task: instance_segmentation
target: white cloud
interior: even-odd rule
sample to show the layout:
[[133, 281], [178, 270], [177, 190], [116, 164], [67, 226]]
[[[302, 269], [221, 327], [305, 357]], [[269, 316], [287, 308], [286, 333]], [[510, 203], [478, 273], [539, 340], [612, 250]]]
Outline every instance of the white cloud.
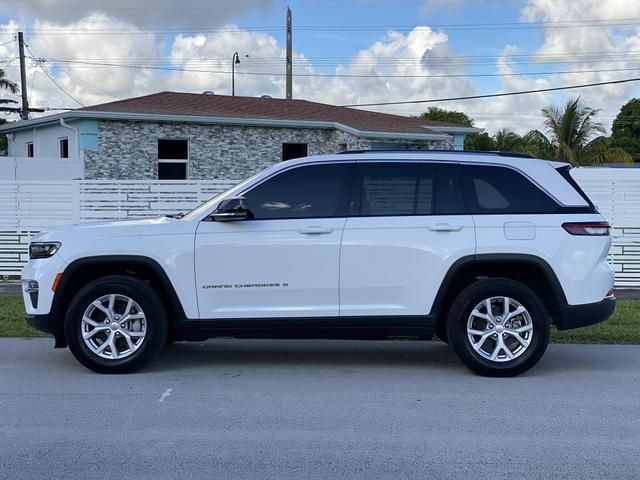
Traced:
[[[543, 43], [536, 53], [539, 65], [549, 61], [550, 56], [560, 57], [565, 62], [563, 70], [582, 71], [582, 73], [571, 73], [553, 76], [553, 84], [558, 86], [602, 82], [638, 76], [632, 69], [636, 67], [633, 56], [627, 55], [632, 51], [640, 52], [640, 29], [633, 26], [613, 26], [614, 20], [640, 18], [640, 2], [625, 0], [609, 0], [605, 2], [598, 0], [529, 0], [522, 12], [521, 20], [531, 22], [583, 22], [590, 20], [600, 21], [603, 25], [598, 25], [591, 21], [588, 27], [570, 27], [558, 28], [548, 24], [543, 32]], [[558, 103], [563, 103], [570, 97], [581, 95], [585, 103], [594, 108], [602, 109], [601, 120], [609, 127], [613, 116], [617, 114], [621, 106], [638, 92], [638, 85], [634, 83], [601, 86], [577, 90], [570, 90], [554, 96]], [[601, 71], [583, 72], [587, 70], [617, 70], [629, 71]], [[604, 55], [593, 56], [594, 51]]]
[[[42, 65], [54, 75], [60, 85], [83, 104], [92, 104], [165, 90], [196, 91], [212, 90], [220, 94], [229, 94], [231, 90], [231, 55], [236, 49], [240, 54], [241, 63], [236, 66], [236, 94], [254, 96], [265, 95], [284, 97], [285, 50], [275, 38], [267, 33], [243, 31], [229, 24], [215, 32], [176, 36], [171, 44], [165, 47], [157, 35], [141, 35], [137, 27], [98, 12], [79, 21], [63, 24], [36, 20], [34, 33], [30, 37], [30, 45], [35, 55], [50, 59]], [[464, 78], [414, 78], [423, 75], [463, 72], [463, 59], [454, 66], [444, 66], [438, 60], [449, 56], [448, 37], [427, 27], [417, 27], [406, 34], [391, 31], [381, 40], [358, 52], [348, 64], [337, 67], [334, 72], [352, 77], [325, 76], [301, 53], [294, 53], [294, 75], [294, 93], [294, 97], [335, 104], [379, 102], [390, 99], [408, 100], [476, 93], [473, 84]], [[78, 106], [40, 72], [30, 96], [32, 106]], [[124, 64], [186, 69], [191, 71], [107, 67], [101, 64]], [[88, 33], [102, 31], [107, 27], [121, 31], [120, 35], [107, 37]], [[394, 108], [393, 113], [412, 112], [416, 106]], [[17, 80], [18, 69], [8, 69], [7, 74]], [[414, 59], [398, 63], [397, 59]], [[79, 35], [67, 35], [77, 31]]]
[[140, 27], [166, 28], [187, 27], [211, 28], [226, 23], [230, 18], [251, 11], [255, 13], [266, 13], [273, 4], [273, 0], [219, 0], [213, 1], [191, 0], [157, 0], [150, 2], [122, 0], [66, 0], [62, 1], [50, 0], [3, 0], [0, 10], [0, 14], [15, 16], [18, 11], [23, 17], [44, 19], [47, 21], [59, 24], [71, 23], [85, 18], [89, 14], [98, 12]]
[[[92, 104], [169, 89], [198, 92], [211, 89], [220, 94], [229, 94], [231, 90], [231, 55], [237, 49], [242, 59], [236, 70], [236, 94], [256, 96], [265, 94], [280, 97], [284, 96], [284, 47], [270, 33], [242, 30], [231, 24], [218, 22], [225, 15], [215, 18], [216, 30], [173, 37], [141, 31], [140, 21], [131, 13], [125, 21], [115, 8], [109, 13], [98, 13], [72, 20], [50, 16], [45, 20], [34, 20], [28, 39], [34, 53], [40, 57], [66, 59], [77, 63], [44, 63], [45, 67], [66, 90], [85, 104]], [[294, 67], [294, 76], [294, 97], [335, 104], [371, 103], [398, 100], [405, 101], [479, 94], [476, 82], [470, 78], [450, 76], [465, 73], [465, 56], [450, 53], [448, 34], [420, 25], [406, 34], [392, 31], [358, 52], [347, 62], [332, 69], [312, 62], [301, 52], [295, 52]], [[493, 133], [499, 128], [510, 128], [522, 133], [532, 128], [541, 128], [540, 109], [550, 103], [563, 103], [569, 97], [581, 94], [588, 105], [603, 109], [602, 119], [608, 126], [622, 104], [638, 91], [634, 83], [551, 94], [545, 93], [469, 101], [446, 102], [437, 106], [470, 112], [477, 124]], [[635, 65], [629, 58], [617, 57], [598, 63], [579, 53], [608, 52], [619, 55], [631, 51], [640, 51], [640, 30], [601, 26], [584, 28], [547, 28], [543, 30], [541, 44], [534, 57], [541, 62], [545, 55], [566, 55], [561, 70], [582, 70], [631, 68]], [[549, 22], [640, 17], [640, 2], [582, 0], [529, 0], [522, 10], [521, 20]], [[496, 91], [505, 92], [609, 80], [633, 76], [635, 72], [595, 72], [550, 76], [503, 76]], [[32, 106], [77, 106], [39, 71], [30, 96]], [[526, 67], [512, 62], [511, 55], [523, 53], [523, 48], [514, 42], [504, 46], [495, 66], [495, 72], [505, 74], [559, 67], [541, 64]], [[371, 108], [392, 113], [418, 114], [431, 104]], [[159, 68], [128, 68], [81, 64], [76, 62], [145, 65]], [[15, 43], [0, 48], [0, 59], [15, 55]], [[10, 79], [19, 80], [16, 61], [5, 70]], [[15, 21], [2, 27], [7, 37], [18, 28]], [[86, 32], [100, 32], [118, 29], [119, 35], [91, 35]], [[166, 68], [187, 68], [198, 72], [167, 71]], [[237, 2], [238, 12], [252, 1], [245, 0]], [[42, 0], [33, 0], [24, 4], [31, 10]], [[256, 0], [251, 5], [266, 5], [270, 2]], [[28, 72], [30, 86], [33, 78], [33, 65]], [[329, 72], [348, 76], [319, 75]], [[119, 3], [119, 11], [129, 11]]]

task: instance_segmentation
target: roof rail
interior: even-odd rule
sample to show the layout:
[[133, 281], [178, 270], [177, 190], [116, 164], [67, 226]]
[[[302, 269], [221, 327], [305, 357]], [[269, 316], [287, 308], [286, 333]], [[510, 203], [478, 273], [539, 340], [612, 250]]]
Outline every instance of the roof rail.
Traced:
[[369, 150], [362, 149], [358, 150], [345, 150], [336, 153], [341, 154], [353, 154], [376, 153], [399, 153], [420, 154], [437, 153], [472, 155], [492, 155], [506, 157], [529, 158], [536, 158], [529, 154], [516, 152], [486, 151], [458, 150], [443, 150], [439, 149], [425, 150], [380, 149], [373, 149]]

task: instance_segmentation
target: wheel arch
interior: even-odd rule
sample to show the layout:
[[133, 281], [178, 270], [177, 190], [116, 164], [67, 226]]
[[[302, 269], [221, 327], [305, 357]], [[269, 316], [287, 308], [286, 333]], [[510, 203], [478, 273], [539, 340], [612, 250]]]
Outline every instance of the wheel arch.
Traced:
[[466, 256], [459, 259], [452, 264], [444, 278], [434, 300], [431, 312], [437, 319], [438, 324], [446, 321], [448, 311], [451, 304], [460, 291], [478, 279], [498, 277], [507, 278], [518, 281], [530, 288], [541, 298], [550, 315], [556, 323], [562, 321], [562, 308], [567, 305], [566, 296], [558, 278], [553, 269], [545, 260], [533, 255], [523, 254], [480, 254]]
[[64, 330], [64, 321], [67, 309], [76, 292], [90, 281], [110, 275], [126, 275], [141, 279], [150, 283], [153, 288], [157, 289], [165, 305], [170, 321], [170, 333], [175, 336], [179, 321], [186, 317], [182, 304], [166, 272], [158, 262], [150, 257], [135, 255], [102, 255], [77, 259], [68, 265], [63, 271], [54, 296], [51, 312], [55, 319], [55, 326], [54, 335], [56, 348], [62, 348], [67, 346]]

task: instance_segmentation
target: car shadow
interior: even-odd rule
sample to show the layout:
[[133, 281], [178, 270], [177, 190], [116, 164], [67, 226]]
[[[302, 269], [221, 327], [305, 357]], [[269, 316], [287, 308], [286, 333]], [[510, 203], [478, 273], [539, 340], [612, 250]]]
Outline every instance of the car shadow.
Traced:
[[[224, 367], [245, 367], [279, 368], [283, 367], [326, 368], [397, 368], [403, 370], [416, 369], [456, 375], [475, 375], [460, 362], [452, 348], [439, 340], [427, 341], [297, 340], [272, 340], [214, 339], [203, 342], [182, 342], [169, 345], [145, 371], [162, 372], [182, 371], [215, 366]], [[626, 346], [604, 345], [556, 345], [552, 344], [538, 364], [534, 368], [515, 378], [586, 373], [606, 374], [610, 372], [620, 372], [629, 368], [638, 354], [637, 348]], [[609, 354], [612, 348], [617, 355]]]
[[449, 368], [466, 371], [449, 346], [439, 341], [380, 341], [318, 340], [258, 340], [216, 339], [203, 342], [183, 342], [172, 344], [166, 348], [148, 370], [159, 371], [190, 369], [200, 366], [251, 366], [276, 367], [291, 366], [320, 367], [375, 367], [386, 366], [432, 368], [438, 369]]

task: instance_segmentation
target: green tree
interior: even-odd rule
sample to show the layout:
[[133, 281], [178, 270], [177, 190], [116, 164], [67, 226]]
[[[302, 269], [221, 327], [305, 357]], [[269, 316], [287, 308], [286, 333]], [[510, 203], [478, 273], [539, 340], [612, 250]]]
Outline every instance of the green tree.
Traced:
[[[7, 138], [5, 134], [0, 134], [0, 155], [2, 155], [2, 152], [7, 152], [8, 148], [8, 142]], [[0, 126], [6, 123], [8, 122], [3, 118], [0, 118]]]
[[[18, 86], [16, 83], [6, 78], [4, 70], [0, 68], [0, 90], [8, 90], [10, 93], [15, 94], [19, 92]], [[9, 104], [14, 104], [19, 103], [14, 100], [4, 98], [0, 98], [0, 112], [8, 112], [13, 110], [9, 110]]]
[[[19, 92], [18, 87], [16, 83], [6, 78], [4, 70], [0, 68], [0, 90], [6, 90], [14, 94]], [[10, 104], [14, 104], [19, 103], [14, 100], [4, 98], [0, 98], [0, 112], [12, 112], [14, 107], [10, 111]], [[8, 145], [7, 138], [5, 134], [0, 134], [0, 152], [7, 151]], [[6, 123], [6, 120], [0, 118], [0, 124]]]
[[521, 138], [520, 152], [529, 154], [535, 158], [551, 160], [555, 158], [555, 148], [544, 134], [537, 130], [531, 130]]
[[420, 119], [436, 121], [459, 125], [473, 127], [473, 120], [462, 112], [442, 109], [437, 107], [429, 107], [428, 110], [419, 116]]
[[483, 151], [496, 151], [496, 145], [494, 139], [485, 132], [481, 133], [477, 133], [471, 134], [466, 136], [464, 140], [464, 150]]
[[595, 138], [604, 133], [604, 129], [601, 123], [597, 122], [595, 118], [599, 111], [584, 105], [579, 97], [568, 100], [564, 107], [548, 106], [541, 110], [545, 118], [545, 127], [547, 136], [540, 132], [534, 135], [540, 136], [539, 141], [544, 144], [543, 136], [553, 148], [555, 160], [568, 162], [574, 165], [591, 164], [592, 160], [589, 156], [588, 146]]
[[498, 130], [494, 136], [494, 141], [496, 150], [503, 152], [518, 152], [522, 151], [522, 137], [516, 133], [505, 128]]
[[585, 164], [590, 164], [623, 163], [630, 164], [634, 163], [633, 157], [623, 149], [615, 146], [615, 141], [611, 138], [600, 136], [589, 143], [585, 149], [584, 156]]
[[640, 161], [640, 99], [634, 98], [622, 106], [612, 125], [612, 134], [613, 146], [625, 150], [636, 162]]

